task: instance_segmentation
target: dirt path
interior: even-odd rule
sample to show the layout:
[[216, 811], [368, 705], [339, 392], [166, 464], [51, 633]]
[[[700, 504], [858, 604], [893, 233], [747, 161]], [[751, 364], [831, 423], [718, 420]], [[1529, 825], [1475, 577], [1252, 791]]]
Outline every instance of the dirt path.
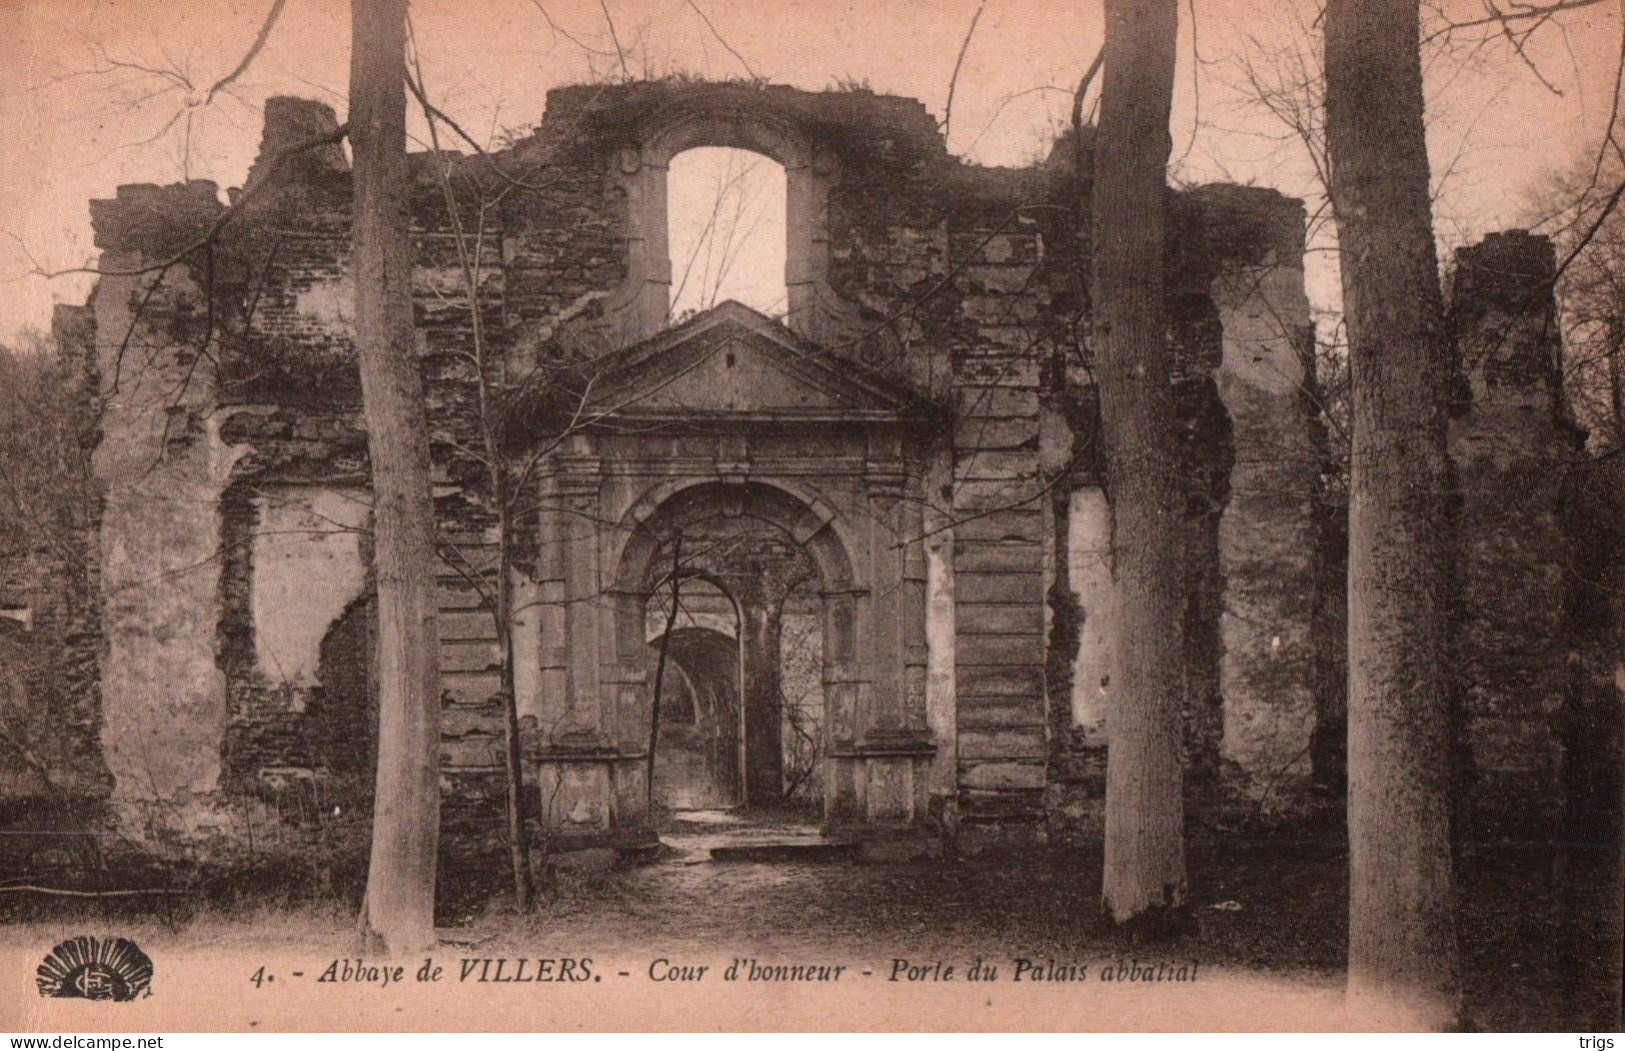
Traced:
[[[918, 1026], [978, 1024], [930, 973], [953, 965], [962, 981], [975, 962], [999, 967], [1001, 994], [1031, 998], [1032, 1009], [1049, 1013], [1026, 1024], [1128, 1025], [1152, 996], [1167, 1019], [1252, 1028], [1276, 1018], [1311, 1028], [1337, 1026], [1346, 930], [1345, 862], [1337, 844], [1233, 839], [1195, 846], [1190, 859], [1194, 930], [1170, 945], [1140, 945], [1098, 919], [1100, 854], [1084, 851], [907, 863], [716, 862], [708, 847], [737, 837], [722, 822], [668, 835], [669, 848], [649, 865], [615, 868], [578, 856], [560, 868], [553, 891], [534, 915], [518, 919], [507, 910], [497, 881], [486, 892], [464, 884], [443, 921], [447, 959], [591, 958], [597, 981], [620, 982], [669, 1025], [678, 983], [660, 983], [650, 966], [708, 967], [706, 980], [686, 991], [693, 1008], [733, 961], [846, 967], [843, 989], [883, 999]], [[1607, 888], [1556, 895], [1547, 869], [1505, 857], [1468, 857], [1462, 918], [1469, 1015], [1485, 1030], [1605, 1030], [1619, 1024], [1618, 940], [1611, 941]], [[352, 902], [293, 906], [264, 901], [229, 913], [205, 911], [169, 927], [133, 910], [100, 914], [84, 907], [28, 916], [0, 931], [0, 948], [36, 957], [59, 936], [106, 929], [134, 935], [158, 959], [211, 980], [243, 970], [238, 961], [261, 958], [313, 964], [355, 952]], [[1105, 968], [1161, 966], [1171, 976], [1182, 965], [1198, 973], [1195, 984], [1099, 982]], [[779, 1010], [812, 1010], [778, 1003], [785, 991], [769, 983], [757, 991]], [[1068, 968], [1088, 968], [1092, 982], [1067, 981]], [[784, 835], [798, 830], [757, 828], [749, 836]], [[802, 1025], [827, 1027], [808, 1014]], [[270, 1000], [247, 997], [245, 1009]]]

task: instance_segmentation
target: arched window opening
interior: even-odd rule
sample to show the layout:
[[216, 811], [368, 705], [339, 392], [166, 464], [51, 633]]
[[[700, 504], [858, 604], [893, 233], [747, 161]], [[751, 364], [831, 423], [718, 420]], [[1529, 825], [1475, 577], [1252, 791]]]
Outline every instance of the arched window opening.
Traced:
[[784, 167], [764, 155], [734, 148], [700, 147], [683, 152], [672, 159], [668, 174], [668, 239], [671, 255], [670, 319], [678, 322], [731, 298], [773, 317], [784, 316], [788, 305], [785, 275], [787, 240], [787, 179]]

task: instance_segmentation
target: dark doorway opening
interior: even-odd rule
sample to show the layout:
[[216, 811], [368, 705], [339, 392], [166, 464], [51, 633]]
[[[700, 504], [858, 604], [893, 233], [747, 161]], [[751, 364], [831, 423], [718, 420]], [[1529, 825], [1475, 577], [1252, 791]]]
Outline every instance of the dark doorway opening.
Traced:
[[669, 585], [650, 594], [645, 612], [647, 682], [661, 681], [653, 783], [653, 801], [670, 822], [740, 825], [817, 824], [823, 800], [823, 645], [820, 600], [812, 561], [775, 526], [754, 520], [710, 522], [701, 534], [686, 536], [684, 550], [694, 555], [677, 588], [677, 615], [671, 616]]
[[732, 809], [740, 804], [739, 735], [739, 661], [737, 640], [710, 627], [674, 627], [668, 641], [658, 637], [649, 643], [649, 660], [656, 663], [664, 641], [667, 664], [658, 701], [659, 731], [654, 769], [654, 797], [657, 804], [669, 811]]

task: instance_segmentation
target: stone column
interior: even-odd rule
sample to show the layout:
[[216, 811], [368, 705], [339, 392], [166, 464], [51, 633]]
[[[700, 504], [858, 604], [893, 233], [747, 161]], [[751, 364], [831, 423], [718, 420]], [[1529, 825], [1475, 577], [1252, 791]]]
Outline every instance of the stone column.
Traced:
[[552, 517], [560, 556], [565, 608], [564, 654], [568, 671], [565, 718], [554, 735], [554, 740], [602, 741], [605, 731], [599, 672], [601, 664], [599, 540], [594, 523], [598, 507], [599, 461], [594, 457], [561, 457], [554, 490], [565, 506]]
[[1580, 458], [1580, 436], [1562, 409], [1556, 304], [1553, 297], [1554, 251], [1548, 239], [1517, 231], [1490, 235], [1480, 244], [1459, 250], [1451, 300], [1459, 401], [1448, 432], [1460, 500], [1459, 539], [1461, 730], [1468, 760], [1463, 827], [1478, 838], [1543, 839], [1560, 827], [1563, 746], [1559, 728], [1567, 666], [1562, 623], [1565, 550], [1559, 517], [1561, 492], [1568, 466]]
[[543, 592], [542, 584], [526, 572], [516, 569], [510, 575], [514, 613], [509, 626], [511, 634], [516, 707], [519, 718], [534, 727], [539, 720], [543, 698], [542, 655], [543, 641], [541, 600]]
[[670, 310], [671, 265], [668, 241], [668, 159], [650, 151], [629, 147], [619, 150], [614, 159], [616, 174], [625, 194], [625, 238], [629, 281], [610, 304], [609, 311], [622, 346], [655, 334], [664, 326]]
[[[930, 740], [928, 704], [929, 644], [927, 628], [929, 589], [929, 573], [926, 551], [924, 510], [921, 501], [899, 501], [898, 519], [904, 533], [893, 543], [900, 543], [903, 565], [900, 586], [900, 627], [903, 670], [903, 728], [911, 736], [920, 740]], [[919, 492], [918, 479], [913, 477], [905, 486], [915, 492]]]
[[220, 211], [214, 184], [198, 182], [176, 187], [121, 186], [116, 199], [91, 202], [96, 241], [106, 274], [92, 299], [100, 392], [106, 400], [92, 466], [103, 501], [100, 523], [101, 623], [105, 648], [101, 658], [101, 749], [111, 776], [114, 806], [160, 804], [147, 813], [159, 831], [189, 833], [228, 820], [209, 815], [222, 778], [222, 748], [230, 716], [225, 677], [220, 665], [222, 497], [245, 446], [229, 446], [221, 439], [213, 368], [196, 368], [207, 292], [188, 263], [153, 276], [119, 276], [167, 254], [165, 239], [178, 240], [207, 225]]
[[1305, 381], [1312, 332], [1302, 262], [1305, 217], [1301, 203], [1268, 190], [1218, 185], [1198, 191], [1212, 252], [1222, 256], [1209, 289], [1222, 329], [1222, 360], [1214, 378], [1231, 426], [1234, 457], [1229, 476], [1229, 495], [1218, 525], [1219, 567], [1224, 587], [1218, 628], [1222, 645], [1219, 674], [1224, 720], [1219, 754], [1232, 787], [1275, 808], [1300, 800], [1311, 781], [1310, 740], [1315, 728], [1314, 647], [1311, 634], [1317, 585], [1315, 508], [1321, 466]]
[[548, 471], [537, 486], [538, 503], [544, 508], [538, 515], [538, 589], [539, 683], [533, 709], [541, 742], [545, 744], [552, 731], [562, 725], [569, 707], [570, 692], [567, 637], [568, 603], [566, 599], [566, 552], [562, 534], [565, 527], [563, 508], [565, 494], [560, 490], [558, 474]]
[[[900, 439], [893, 434], [871, 433], [860, 512], [852, 521], [862, 529], [861, 550], [856, 553], [862, 592], [851, 597], [825, 592], [831, 622], [856, 616], [857, 677], [828, 665], [825, 672], [827, 716], [832, 730], [830, 775], [826, 806], [826, 823], [832, 827], [899, 830], [920, 825], [926, 816], [932, 743], [927, 727], [926, 567], [920, 502], [903, 499], [911, 482]], [[829, 622], [827, 644], [832, 655], [844, 652], [842, 633], [852, 629]]]
[[821, 593], [824, 644], [823, 677], [825, 692], [825, 715], [827, 743], [831, 752], [844, 753], [855, 749], [858, 732], [858, 700], [864, 684], [863, 664], [858, 654], [858, 611], [865, 594], [856, 590], [827, 590]]
[[909, 609], [904, 542], [909, 538], [901, 500], [903, 485], [902, 471], [872, 464], [866, 482], [869, 492], [866, 518], [869, 536], [868, 551], [864, 553], [873, 585], [870, 602], [872, 613], [867, 633], [859, 641], [870, 668], [870, 688], [865, 712], [860, 713], [860, 735], [871, 741], [899, 739], [908, 735], [905, 641], [909, 622], [916, 613], [923, 616], [923, 593], [919, 610]]

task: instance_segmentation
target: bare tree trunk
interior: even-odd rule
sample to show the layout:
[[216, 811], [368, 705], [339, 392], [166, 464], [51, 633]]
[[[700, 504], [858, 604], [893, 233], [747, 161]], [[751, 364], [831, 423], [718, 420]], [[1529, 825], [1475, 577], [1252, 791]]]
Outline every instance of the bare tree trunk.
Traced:
[[435, 944], [433, 914], [440, 807], [438, 762], [440, 714], [434, 532], [429, 446], [421, 379], [416, 363], [410, 287], [412, 258], [407, 209], [404, 72], [406, 0], [352, 0], [352, 49], [349, 129], [354, 155], [352, 243], [355, 284], [355, 326], [373, 482], [375, 563], [378, 598], [379, 712], [376, 793], [368, 884], [360, 924], [363, 934], [391, 955], [419, 951]]
[[1448, 610], [1451, 554], [1446, 504], [1449, 482], [1445, 399], [1449, 366], [1430, 202], [1416, 0], [1329, 0], [1325, 21], [1327, 137], [1351, 358], [1353, 405], [1349, 574], [1348, 820], [1350, 843], [1350, 926], [1349, 989], [1352, 1000], [1406, 1026], [1449, 1027], [1459, 1019], [1459, 981], [1450, 842], [1450, 644]]
[[513, 632], [514, 599], [512, 587], [514, 519], [512, 504], [502, 466], [496, 459], [496, 443], [489, 438], [492, 428], [486, 427], [488, 455], [492, 456], [493, 468], [491, 472], [500, 522], [497, 593], [495, 597], [493, 617], [502, 650], [501, 682], [504, 723], [504, 758], [506, 789], [505, 809], [516, 912], [523, 914], [530, 912], [534, 895], [530, 869], [530, 842], [524, 802], [522, 731], [518, 713]]
[[1164, 293], [1166, 167], [1171, 147], [1169, 124], [1177, 37], [1177, 0], [1105, 0], [1104, 74], [1094, 188], [1094, 293], [1103, 438], [1113, 513], [1114, 576], [1120, 600], [1120, 681], [1109, 713], [1103, 906], [1114, 922], [1178, 923], [1183, 914], [1186, 882], [1183, 838], [1181, 681], [1186, 530], [1182, 519]]

